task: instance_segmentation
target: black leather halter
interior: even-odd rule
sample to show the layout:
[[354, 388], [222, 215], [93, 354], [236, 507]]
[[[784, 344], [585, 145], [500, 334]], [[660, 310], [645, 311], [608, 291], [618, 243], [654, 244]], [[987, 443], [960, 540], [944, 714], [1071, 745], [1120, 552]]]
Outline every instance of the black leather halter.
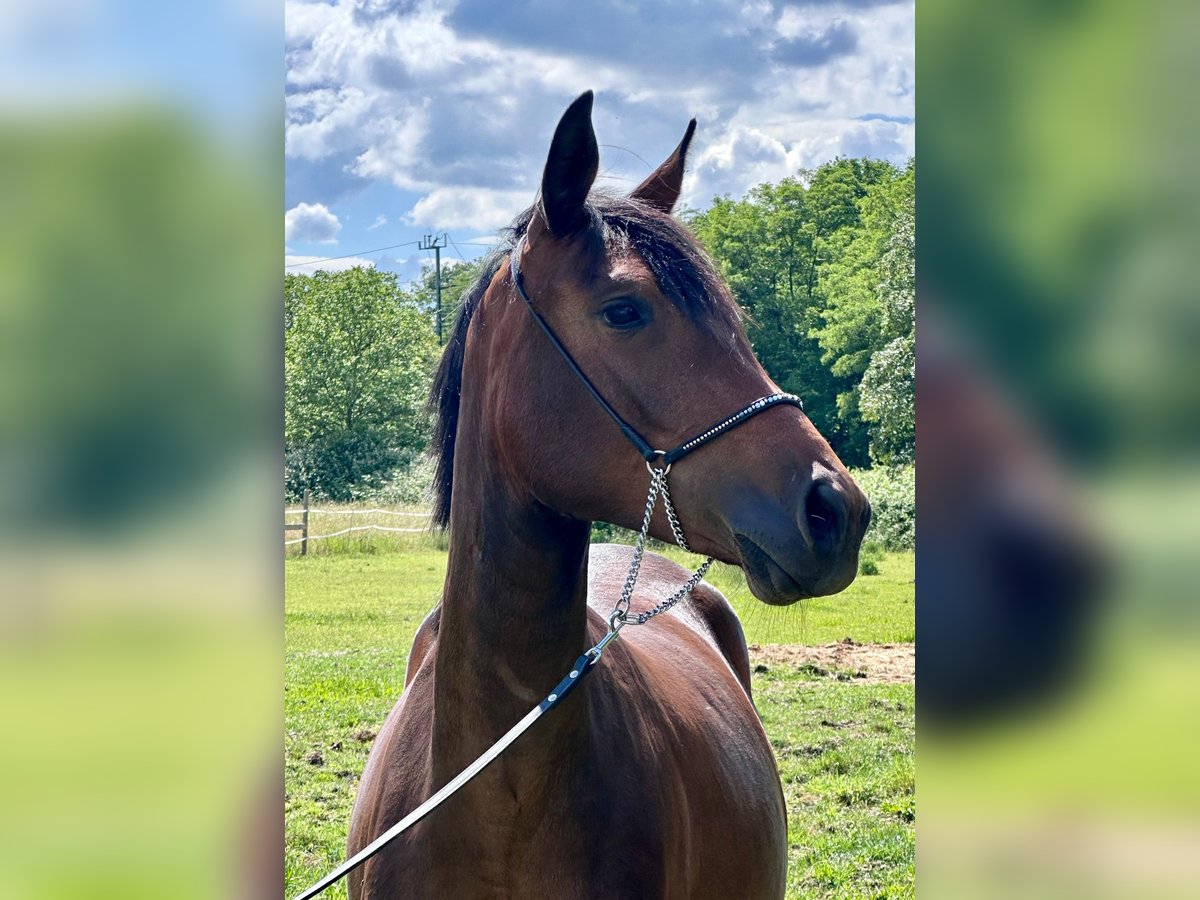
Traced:
[[524, 287], [520, 264], [524, 243], [523, 237], [514, 248], [510, 260], [510, 269], [514, 286], [535, 320], [571, 370], [604, 411], [616, 424], [626, 438], [649, 465], [659, 460], [664, 469], [696, 449], [771, 407], [783, 404], [791, 405], [803, 410], [802, 400], [796, 395], [781, 392], [761, 397], [734, 414], [718, 422], [668, 451], [656, 450], [612, 407], [586, 375], [544, 318], [535, 307]]

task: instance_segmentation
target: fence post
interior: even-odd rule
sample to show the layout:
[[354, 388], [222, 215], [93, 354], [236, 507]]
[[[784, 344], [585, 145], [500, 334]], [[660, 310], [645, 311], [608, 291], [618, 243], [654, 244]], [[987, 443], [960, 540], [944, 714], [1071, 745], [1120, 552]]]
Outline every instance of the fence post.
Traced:
[[302, 527], [301, 556], [307, 555], [307, 544], [309, 532], [309, 514], [310, 500], [309, 489], [306, 487], [304, 491], [303, 500]]

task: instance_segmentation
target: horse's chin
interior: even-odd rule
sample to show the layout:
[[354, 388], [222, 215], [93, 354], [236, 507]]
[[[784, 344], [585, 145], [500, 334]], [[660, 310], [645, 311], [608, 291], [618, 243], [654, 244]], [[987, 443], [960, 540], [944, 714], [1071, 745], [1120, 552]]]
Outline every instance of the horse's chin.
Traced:
[[760, 601], [772, 606], [788, 606], [801, 600], [838, 593], [852, 583], [857, 570], [857, 559], [850, 561], [851, 565], [841, 564], [830, 570], [819, 572], [804, 571], [813, 568], [802, 563], [786, 565], [758, 544], [744, 535], [736, 535], [740, 560], [739, 561], [752, 594]]

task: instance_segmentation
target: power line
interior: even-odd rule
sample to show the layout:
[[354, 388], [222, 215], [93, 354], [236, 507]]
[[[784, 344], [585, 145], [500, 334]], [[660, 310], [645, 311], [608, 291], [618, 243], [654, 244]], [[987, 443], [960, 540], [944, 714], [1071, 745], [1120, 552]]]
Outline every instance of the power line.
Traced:
[[445, 235], [454, 249], [459, 259], [460, 263], [465, 263], [467, 261], [451, 235], [447, 231]]
[[286, 264], [284, 268], [288, 268], [311, 265], [318, 263], [350, 258], [367, 254], [389, 250], [421, 243], [418, 241], [407, 242], [369, 250], [363, 250], [339, 256], [335, 256], [308, 260], [290, 264]]

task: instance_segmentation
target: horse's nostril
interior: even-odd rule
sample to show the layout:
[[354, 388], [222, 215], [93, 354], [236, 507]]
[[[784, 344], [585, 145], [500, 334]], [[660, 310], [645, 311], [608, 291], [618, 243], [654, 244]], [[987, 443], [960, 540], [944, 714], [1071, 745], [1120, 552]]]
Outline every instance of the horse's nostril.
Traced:
[[832, 486], [825, 482], [817, 482], [810, 491], [806, 500], [805, 513], [809, 534], [815, 548], [825, 550], [831, 549], [836, 540], [839, 529], [840, 515], [839, 511], [840, 497]]

